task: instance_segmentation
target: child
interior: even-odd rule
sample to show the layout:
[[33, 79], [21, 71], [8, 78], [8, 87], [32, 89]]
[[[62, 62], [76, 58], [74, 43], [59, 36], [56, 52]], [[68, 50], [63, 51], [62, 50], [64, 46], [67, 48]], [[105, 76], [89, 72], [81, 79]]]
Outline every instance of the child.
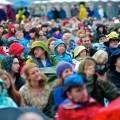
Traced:
[[71, 55], [66, 52], [66, 48], [64, 42], [60, 39], [59, 39], [55, 41], [54, 46], [54, 57], [57, 63], [61, 61], [65, 61], [71, 63], [72, 63], [72, 60]]
[[95, 100], [90, 97], [89, 96], [85, 85], [84, 78], [81, 76], [77, 74], [73, 74], [69, 76], [64, 80], [64, 94], [69, 98], [65, 100], [63, 104], [59, 107], [58, 113], [57, 120], [89, 120], [87, 119], [92, 120], [101, 107], [102, 106], [98, 104]]

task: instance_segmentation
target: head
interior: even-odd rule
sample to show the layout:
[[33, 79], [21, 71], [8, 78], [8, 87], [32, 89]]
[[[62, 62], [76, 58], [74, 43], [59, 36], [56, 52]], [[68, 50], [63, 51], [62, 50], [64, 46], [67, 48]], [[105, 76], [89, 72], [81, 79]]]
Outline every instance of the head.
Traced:
[[55, 41], [54, 44], [54, 50], [55, 54], [63, 55], [64, 54], [66, 49], [65, 46], [64, 42], [60, 39], [59, 39]]
[[3, 26], [0, 25], [0, 37], [2, 37], [4, 29], [3, 30]]
[[69, 76], [64, 80], [64, 87], [63, 85], [64, 93], [70, 100], [71, 100], [76, 103], [80, 103], [83, 104], [87, 102], [88, 102], [89, 98], [87, 90], [85, 84], [85, 79], [81, 76], [77, 74], [73, 74]]
[[5, 85], [8, 90], [9, 93], [9, 90], [13, 89], [12, 80], [12, 79], [9, 73], [4, 70], [0, 69], [0, 79], [2, 79], [5, 83]]
[[89, 36], [84, 36], [83, 38], [82, 36], [81, 43], [82, 45], [86, 47], [87, 50], [88, 48], [88, 51], [91, 46], [91, 40]]
[[114, 65], [115, 65], [115, 69], [119, 74], [120, 72], [120, 56], [118, 56], [118, 59], [117, 57], [116, 61]]
[[37, 114], [36, 113], [28, 112], [29, 113], [25, 113], [21, 115], [18, 119], [19, 120], [43, 120], [43, 118]]
[[103, 65], [107, 64], [108, 60], [108, 53], [106, 51], [102, 50], [98, 50], [93, 56], [92, 58], [96, 61], [97, 65]]
[[87, 55], [87, 49], [83, 46], [77, 46], [74, 50], [74, 58], [77, 60], [84, 59]]
[[48, 38], [48, 48], [52, 54], [53, 52], [54, 54], [54, 45], [55, 39], [54, 38], [50, 38], [49, 40]]
[[19, 38], [19, 40], [23, 39], [24, 36], [23, 31], [16, 31], [15, 35], [18, 40]]
[[103, 35], [100, 35], [99, 39], [99, 43], [103, 43], [107, 41], [107, 40], [106, 36], [102, 34]]
[[78, 69], [78, 73], [83, 74], [87, 77], [93, 77], [95, 74], [96, 66], [96, 62], [93, 58], [89, 57], [86, 57], [86, 58], [82, 60], [80, 64]]
[[57, 77], [62, 79], [62, 80], [69, 76], [69, 75], [73, 74], [73, 69], [71, 64], [67, 62], [62, 61], [59, 63], [58, 64], [56, 68], [56, 71]]
[[117, 48], [118, 46], [119, 40], [117, 38], [113, 38], [109, 40], [109, 47], [112, 48]]
[[19, 72], [20, 65], [19, 64], [19, 60], [17, 58], [10, 56], [6, 56], [1, 62], [1, 67], [4, 71], [5, 70], [10, 73], [14, 73], [14, 74]]
[[30, 36], [32, 39], [36, 37], [36, 30], [37, 29], [33, 28], [31, 30], [30, 28], [29, 34], [30, 32]]
[[46, 78], [45, 74], [42, 73], [37, 65], [33, 63], [29, 63], [31, 64], [26, 64], [23, 69], [24, 70], [24, 74], [28, 82], [29, 86], [34, 87], [31, 85], [35, 84], [39, 84], [38, 85], [40, 88], [45, 86], [47, 82], [47, 76]]
[[45, 58], [46, 54], [47, 56], [48, 50], [46, 43], [42, 41], [34, 41], [31, 46], [31, 51], [32, 55], [36, 58], [40, 58], [44, 56]]
[[23, 46], [20, 44], [16, 42], [13, 42], [9, 47], [9, 52], [8, 50], [9, 55], [12, 55], [19, 58], [23, 58], [23, 54], [24, 46]]
[[63, 34], [63, 40], [65, 43], [69, 43], [70, 40], [72, 35], [71, 32], [67, 32]]

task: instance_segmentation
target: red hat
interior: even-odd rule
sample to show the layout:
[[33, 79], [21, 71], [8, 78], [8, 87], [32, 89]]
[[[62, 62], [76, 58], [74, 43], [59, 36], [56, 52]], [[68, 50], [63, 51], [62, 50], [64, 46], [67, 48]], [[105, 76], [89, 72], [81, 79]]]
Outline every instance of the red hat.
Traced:
[[13, 55], [19, 57], [23, 51], [24, 47], [20, 44], [16, 42], [12, 43], [9, 47], [9, 51], [7, 52], [11, 55]]

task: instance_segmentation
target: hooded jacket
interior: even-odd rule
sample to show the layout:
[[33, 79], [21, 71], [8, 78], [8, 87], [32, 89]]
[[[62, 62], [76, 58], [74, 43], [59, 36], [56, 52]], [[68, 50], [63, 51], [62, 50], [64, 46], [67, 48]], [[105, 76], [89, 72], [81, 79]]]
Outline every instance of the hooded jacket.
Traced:
[[5, 84], [3, 80], [0, 79], [0, 89], [1, 87], [0, 92], [0, 108], [14, 107], [18, 107], [17, 106], [13, 100], [9, 97], [8, 98], [6, 87], [5, 89]]
[[66, 47], [65, 47], [65, 51], [64, 51], [63, 55], [59, 55], [57, 51], [58, 46], [61, 44], [63, 44], [65, 46], [65, 45], [63, 41], [60, 39], [59, 39], [55, 41], [54, 46], [54, 57], [57, 63], [61, 61], [64, 61], [72, 63], [72, 59], [71, 55], [66, 52]]

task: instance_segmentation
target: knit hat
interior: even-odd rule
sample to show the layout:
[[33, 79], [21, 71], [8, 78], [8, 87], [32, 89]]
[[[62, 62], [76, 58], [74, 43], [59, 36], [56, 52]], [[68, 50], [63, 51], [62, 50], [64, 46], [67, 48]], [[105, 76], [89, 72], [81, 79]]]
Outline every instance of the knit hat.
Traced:
[[14, 57], [12, 56], [6, 56], [2, 59], [1, 64], [1, 69], [3, 69], [7, 71], [8, 72], [12, 71], [11, 70], [12, 65]]
[[64, 95], [71, 87], [76, 86], [81, 86], [85, 84], [85, 78], [82, 76], [77, 74], [73, 74], [64, 79], [63, 87]]
[[54, 43], [54, 48], [56, 49], [60, 44], [64, 44], [65, 45], [63, 41], [61, 39], [57, 39]]
[[20, 44], [16, 42], [12, 43], [9, 47], [9, 51], [7, 52], [11, 55], [13, 55], [19, 57], [23, 51], [24, 47]]
[[62, 61], [57, 65], [56, 70], [56, 74], [58, 78], [60, 78], [62, 74], [66, 69], [69, 69], [73, 70], [72, 65], [71, 64], [67, 62]]
[[83, 46], [77, 46], [74, 50], [73, 52], [74, 56], [74, 58], [78, 56], [83, 50], [88, 50]]

